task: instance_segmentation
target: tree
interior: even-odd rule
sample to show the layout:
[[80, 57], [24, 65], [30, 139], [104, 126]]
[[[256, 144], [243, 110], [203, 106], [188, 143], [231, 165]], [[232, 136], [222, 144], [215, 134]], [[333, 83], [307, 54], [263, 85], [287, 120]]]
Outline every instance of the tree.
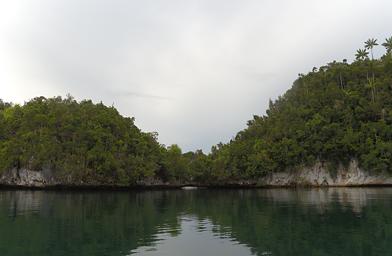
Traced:
[[392, 37], [388, 37], [390, 38], [386, 38], [384, 43], [381, 45], [384, 46], [386, 48], [387, 52], [387, 54], [391, 54], [392, 56]]
[[371, 69], [372, 75], [371, 79], [368, 79], [368, 85], [371, 89], [372, 93], [372, 101], [375, 102], [376, 92], [376, 86], [374, 68], [374, 63], [373, 48], [378, 45], [377, 40], [378, 39], [370, 38], [372, 39], [368, 39], [365, 43], [365, 49], [366, 49], [370, 50], [372, 59], [371, 64]]
[[378, 39], [370, 38], [372, 39], [368, 39], [365, 43], [365, 49], [370, 50], [372, 59], [373, 62], [374, 59], [373, 52], [373, 48], [378, 45], [377, 40]]
[[361, 61], [362, 59], [362, 61], [368, 58], [369, 52], [366, 51], [366, 49], [358, 49], [355, 55], [356, 59], [356, 60]]
[[178, 145], [174, 144], [170, 146], [167, 149], [166, 155], [164, 161], [164, 166], [168, 175], [168, 179], [173, 182], [180, 181], [185, 181], [190, 178], [189, 175], [189, 167], [187, 159], [183, 155], [181, 149]]

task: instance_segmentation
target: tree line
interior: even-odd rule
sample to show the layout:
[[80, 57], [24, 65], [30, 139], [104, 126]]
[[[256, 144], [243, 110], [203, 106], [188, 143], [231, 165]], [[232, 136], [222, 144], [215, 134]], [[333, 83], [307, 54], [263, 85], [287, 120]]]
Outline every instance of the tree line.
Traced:
[[286, 93], [270, 103], [265, 115], [256, 115], [247, 123], [247, 127], [226, 144], [220, 143], [212, 147], [209, 155], [199, 151], [183, 153], [178, 145], [165, 146], [157, 142], [157, 133], [145, 133], [135, 126], [134, 119], [121, 116], [115, 108], [106, 106], [102, 103], [94, 104], [91, 100], [76, 101], [72, 96], [51, 98], [37, 97], [21, 105], [0, 101], [0, 173], [12, 169], [26, 168], [39, 171], [50, 170], [58, 180], [68, 183], [87, 184], [130, 185], [149, 180], [177, 183], [201, 183], [205, 184], [228, 183], [258, 179], [271, 172], [296, 170], [322, 161], [333, 171], [340, 165], [346, 165], [353, 159], [357, 160], [362, 168], [373, 173], [392, 173], [392, 36], [382, 43], [387, 52], [378, 59], [374, 58], [373, 51], [378, 44], [376, 39], [368, 39], [363, 47], [356, 52], [356, 59], [351, 64], [346, 60], [334, 61], [305, 74], [300, 74]]
[[355, 62], [348, 63], [346, 59], [340, 62], [334, 61], [322, 67], [315, 68], [306, 75], [300, 74], [291, 89], [274, 101], [270, 101], [269, 107], [264, 116], [256, 116], [248, 122], [248, 126], [245, 130], [241, 131], [228, 144], [220, 144], [214, 147], [210, 156], [212, 163], [213, 173], [221, 173], [221, 179], [256, 179], [270, 172], [281, 171], [291, 171], [313, 165], [317, 162], [325, 163], [331, 171], [335, 171], [339, 165], [347, 166], [351, 160], [357, 160], [362, 168], [372, 173], [392, 173], [392, 56], [392, 36], [382, 44], [386, 49], [386, 53], [378, 59], [374, 59], [373, 50], [378, 44], [376, 39], [370, 39], [365, 42], [364, 49], [357, 50]]

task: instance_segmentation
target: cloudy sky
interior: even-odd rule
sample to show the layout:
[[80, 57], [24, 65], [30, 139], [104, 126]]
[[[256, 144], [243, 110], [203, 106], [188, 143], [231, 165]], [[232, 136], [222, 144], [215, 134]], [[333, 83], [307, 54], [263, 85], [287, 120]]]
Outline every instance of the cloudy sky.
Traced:
[[20, 103], [40, 95], [48, 97], [70, 93], [78, 100], [87, 98], [117, 107], [122, 115], [135, 117], [137, 125], [145, 131], [158, 131], [159, 141], [167, 145], [177, 143], [186, 151], [201, 148], [207, 152], [213, 144], [227, 141], [246, 126], [246, 122], [255, 114], [264, 114], [270, 98], [274, 99], [290, 87], [298, 73], [305, 73], [315, 66], [319, 66], [333, 60], [352, 59], [355, 52], [368, 37], [384, 38], [392, 35], [392, 0], [222, 0], [134, 0], [0, 0], [0, 99]]

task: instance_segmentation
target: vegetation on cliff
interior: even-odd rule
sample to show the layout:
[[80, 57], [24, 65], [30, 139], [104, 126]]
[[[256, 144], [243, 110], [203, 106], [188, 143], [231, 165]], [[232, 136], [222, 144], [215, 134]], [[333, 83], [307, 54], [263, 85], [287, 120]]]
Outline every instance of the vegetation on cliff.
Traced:
[[46, 99], [42, 97], [35, 98], [21, 106], [0, 101], [0, 172], [15, 168], [28, 168], [34, 170], [51, 169], [57, 179], [75, 183], [87, 183], [121, 185], [135, 184], [141, 181], [157, 179], [170, 182], [227, 183], [256, 179], [274, 171], [289, 170], [312, 165], [319, 161], [327, 163], [333, 168], [340, 164], [346, 164], [353, 159], [358, 160], [360, 166], [372, 173], [388, 172], [392, 174], [392, 38], [388, 38], [382, 45], [388, 50], [379, 60], [373, 57], [373, 48], [378, 45], [377, 40], [371, 39], [365, 42], [365, 48], [357, 51], [355, 61], [349, 64], [346, 59], [340, 62], [334, 61], [319, 68], [315, 68], [306, 75], [300, 74], [290, 90], [274, 101], [270, 101], [269, 108], [264, 116], [256, 116], [248, 122], [248, 127], [236, 135], [229, 143], [213, 146], [210, 154], [206, 155], [201, 151], [183, 153], [177, 145], [166, 147], [158, 143], [154, 133], [144, 133], [136, 127], [132, 118], [122, 117], [115, 108], [93, 103], [87, 100], [77, 102], [70, 96], [64, 99], [60, 97]]
[[[357, 159], [364, 169], [374, 173], [385, 172], [392, 173], [392, 38], [388, 38], [382, 45], [387, 49], [387, 53], [379, 59], [373, 59], [373, 47], [377, 46], [377, 40], [371, 39], [365, 42], [365, 48], [357, 51], [356, 60], [350, 64], [345, 59], [341, 62], [334, 61], [325, 66], [315, 68], [306, 75], [300, 74], [290, 90], [275, 101], [270, 101], [270, 105], [264, 116], [256, 116], [248, 122], [248, 126], [245, 130], [241, 131], [227, 144], [220, 144], [212, 149], [211, 157], [213, 173], [218, 174], [221, 179], [250, 179], [262, 176], [269, 172], [293, 169], [304, 166], [312, 166], [316, 161], [327, 162], [333, 169], [339, 164], [346, 164], [352, 159]], [[369, 50], [372, 55], [369, 59]]]
[[70, 96], [65, 99], [59, 97], [47, 99], [43, 97], [35, 98], [21, 106], [0, 102], [0, 170], [4, 171], [13, 168], [26, 168], [34, 170], [42, 170], [46, 168], [52, 170], [56, 178], [69, 182], [83, 183], [122, 184], [128, 184], [153, 176], [160, 169], [161, 153], [162, 148], [157, 142], [154, 134], [143, 133], [136, 127], [132, 118], [125, 118], [120, 115], [115, 108], [93, 103], [87, 100], [78, 103]]

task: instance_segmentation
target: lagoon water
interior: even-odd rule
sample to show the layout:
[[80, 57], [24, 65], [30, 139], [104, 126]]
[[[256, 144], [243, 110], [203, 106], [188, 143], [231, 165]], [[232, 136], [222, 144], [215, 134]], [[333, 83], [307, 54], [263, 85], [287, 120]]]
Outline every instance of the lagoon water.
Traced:
[[331, 188], [327, 189], [270, 189], [248, 190], [192, 190], [109, 192], [20, 191], [0, 191], [0, 255], [5, 256], [77, 256], [124, 256], [128, 255], [143, 256], [202, 256], [295, 255], [367, 255], [392, 255], [392, 188]]

